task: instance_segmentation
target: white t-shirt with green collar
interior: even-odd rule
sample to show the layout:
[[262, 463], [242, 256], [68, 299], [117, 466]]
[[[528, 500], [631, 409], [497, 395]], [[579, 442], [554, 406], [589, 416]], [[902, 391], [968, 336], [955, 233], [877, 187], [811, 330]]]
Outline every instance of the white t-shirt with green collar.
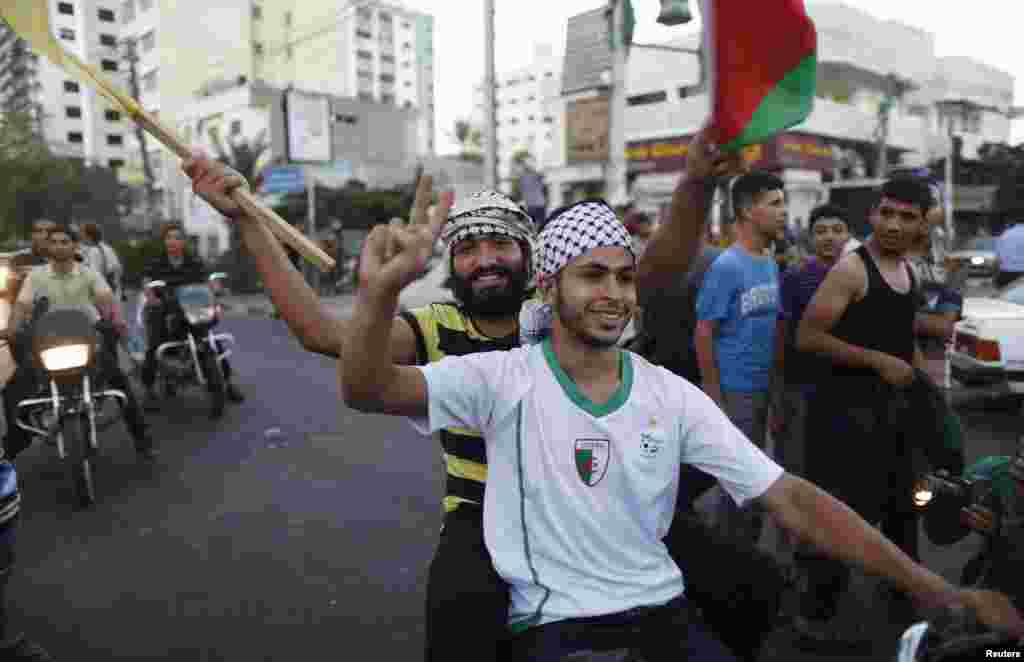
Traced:
[[510, 624], [538, 624], [571, 618], [617, 613], [639, 606], [664, 604], [684, 591], [684, 579], [662, 542], [673, 517], [679, 485], [679, 464], [687, 462], [715, 476], [739, 505], [762, 495], [784, 472], [748, 440], [706, 395], [687, 381], [629, 352], [621, 351], [621, 387], [604, 406], [590, 403], [559, 365], [549, 341], [528, 347], [449, 358], [419, 368], [426, 377], [429, 396], [428, 421], [413, 421], [424, 433], [455, 425], [481, 430], [486, 441], [489, 471], [484, 503], [485, 540], [497, 571], [511, 586]]

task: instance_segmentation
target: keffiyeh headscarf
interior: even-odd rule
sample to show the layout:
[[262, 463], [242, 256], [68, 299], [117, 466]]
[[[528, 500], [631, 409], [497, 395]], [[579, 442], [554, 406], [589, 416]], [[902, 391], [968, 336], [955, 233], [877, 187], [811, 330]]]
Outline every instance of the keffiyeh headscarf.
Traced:
[[[608, 204], [601, 200], [584, 201], [555, 212], [546, 224], [538, 239], [534, 260], [540, 282], [551, 279], [570, 262], [596, 248], [609, 247], [624, 247], [636, 259], [629, 233]], [[523, 345], [539, 343], [549, 334], [554, 320], [554, 312], [552, 306], [536, 301], [526, 301], [520, 311], [520, 340]]]
[[451, 248], [464, 239], [485, 235], [504, 235], [520, 241], [524, 246], [528, 284], [532, 284], [535, 273], [533, 258], [536, 234], [531, 217], [518, 205], [509, 198], [495, 191], [485, 190], [474, 194], [463, 200], [451, 210], [441, 235], [441, 239], [449, 254], [447, 262], [449, 267], [449, 275], [453, 272], [451, 256]]

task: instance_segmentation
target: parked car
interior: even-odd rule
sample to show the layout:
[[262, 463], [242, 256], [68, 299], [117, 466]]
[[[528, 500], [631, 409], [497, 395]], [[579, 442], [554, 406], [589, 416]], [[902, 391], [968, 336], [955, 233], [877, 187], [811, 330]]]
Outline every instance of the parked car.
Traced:
[[967, 268], [968, 277], [991, 277], [995, 275], [997, 268], [997, 261], [995, 248], [996, 238], [992, 237], [976, 237], [967, 240], [961, 248], [947, 254], [947, 261], [961, 265]]
[[1024, 279], [1019, 279], [988, 297], [965, 298], [962, 320], [955, 324], [950, 359], [951, 376], [965, 386], [1004, 385], [1013, 393], [1024, 393]]

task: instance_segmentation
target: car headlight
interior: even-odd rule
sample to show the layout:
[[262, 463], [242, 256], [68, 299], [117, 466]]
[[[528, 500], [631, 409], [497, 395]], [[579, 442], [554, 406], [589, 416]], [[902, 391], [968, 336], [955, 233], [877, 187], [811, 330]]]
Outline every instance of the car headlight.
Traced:
[[976, 256], [971, 258], [971, 264], [976, 266], [980, 266], [984, 265], [986, 261], [984, 257]]
[[89, 357], [89, 346], [85, 344], [76, 344], [56, 347], [42, 351], [40, 356], [45, 368], [49, 371], [56, 372], [84, 367], [88, 363]]
[[190, 325], [195, 325], [207, 323], [213, 320], [214, 316], [214, 306], [190, 306], [184, 308], [186, 318]]

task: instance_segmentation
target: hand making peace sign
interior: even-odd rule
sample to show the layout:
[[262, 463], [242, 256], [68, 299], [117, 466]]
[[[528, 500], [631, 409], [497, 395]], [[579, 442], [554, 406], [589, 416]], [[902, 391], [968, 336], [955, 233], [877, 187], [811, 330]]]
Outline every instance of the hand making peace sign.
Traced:
[[452, 205], [454, 196], [451, 192], [442, 193], [439, 202], [432, 211], [428, 211], [433, 193], [431, 176], [422, 176], [419, 182], [409, 224], [395, 223], [375, 226], [365, 241], [362, 251], [359, 276], [361, 288], [373, 296], [395, 295], [421, 275], [427, 264]]

